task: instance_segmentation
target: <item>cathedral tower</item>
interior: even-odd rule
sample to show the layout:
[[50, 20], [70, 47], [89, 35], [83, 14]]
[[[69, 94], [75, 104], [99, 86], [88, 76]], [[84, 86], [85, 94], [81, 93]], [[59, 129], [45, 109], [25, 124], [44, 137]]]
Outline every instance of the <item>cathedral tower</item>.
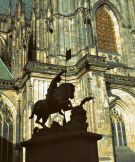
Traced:
[[[134, 139], [135, 133], [135, 87], [135, 45], [135, 4], [134, 0], [14, 0], [9, 0], [6, 2], [3, 0], [0, 1], [0, 130], [1, 134], [0, 143], [0, 161], [8, 162], [12, 158], [12, 162], [25, 161], [25, 150], [18, 149], [19, 143], [31, 138], [32, 132], [35, 125], [34, 120], [30, 121], [29, 118], [34, 104], [37, 100], [45, 98], [50, 81], [67, 65], [67, 82], [73, 83], [76, 87], [74, 105], [76, 105], [87, 96], [91, 95], [95, 97], [95, 101], [86, 103], [84, 107], [87, 112], [88, 131], [103, 134], [103, 139], [98, 143], [99, 153], [99, 158], [100, 162], [121, 162], [126, 159], [133, 162], [135, 154], [135, 143]], [[54, 119], [61, 123], [62, 117], [58, 114], [53, 114], [46, 123], [49, 127], [51, 123]], [[71, 49], [71, 59], [66, 62], [66, 50]], [[67, 122], [70, 117], [70, 111], [66, 115]], [[62, 82], [66, 81], [64, 75]]]

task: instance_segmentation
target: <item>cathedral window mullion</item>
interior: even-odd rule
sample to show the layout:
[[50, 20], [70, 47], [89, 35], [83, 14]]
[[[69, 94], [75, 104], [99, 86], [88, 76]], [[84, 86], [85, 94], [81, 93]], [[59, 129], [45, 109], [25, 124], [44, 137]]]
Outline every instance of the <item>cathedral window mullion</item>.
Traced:
[[117, 123], [115, 123], [116, 136], [116, 146], [119, 146], [119, 139], [118, 130]]
[[123, 122], [122, 126], [122, 130], [123, 138], [123, 146], [127, 146], [127, 142], [126, 137], [125, 126]]
[[114, 145], [117, 146], [126, 146], [127, 144], [126, 138], [125, 125], [124, 126], [122, 115], [114, 108], [112, 108], [110, 112], [111, 117], [112, 121], [112, 129], [113, 135]]
[[120, 123], [117, 123], [117, 127], [118, 135], [119, 146], [122, 146], [122, 138], [121, 125]]
[[121, 121], [120, 125], [122, 138], [122, 146], [124, 146], [124, 140], [123, 135], [123, 131], [122, 127], [123, 123]]

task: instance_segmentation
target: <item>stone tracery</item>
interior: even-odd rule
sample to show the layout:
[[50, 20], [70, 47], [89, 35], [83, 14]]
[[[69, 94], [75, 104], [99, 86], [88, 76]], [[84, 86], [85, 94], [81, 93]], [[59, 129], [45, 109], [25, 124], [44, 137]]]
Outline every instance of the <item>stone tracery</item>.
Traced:
[[8, 162], [9, 158], [13, 159], [13, 154], [12, 156], [13, 148], [13, 116], [11, 112], [9, 107], [8, 106], [3, 100], [2, 96], [0, 94], [0, 155], [1, 155], [0, 157], [0, 161], [4, 161]]
[[115, 146], [127, 146], [127, 141], [126, 137], [125, 126], [123, 117], [121, 113], [117, 111], [115, 107], [113, 107], [110, 111], [110, 115], [112, 120], [112, 124], [113, 138]]

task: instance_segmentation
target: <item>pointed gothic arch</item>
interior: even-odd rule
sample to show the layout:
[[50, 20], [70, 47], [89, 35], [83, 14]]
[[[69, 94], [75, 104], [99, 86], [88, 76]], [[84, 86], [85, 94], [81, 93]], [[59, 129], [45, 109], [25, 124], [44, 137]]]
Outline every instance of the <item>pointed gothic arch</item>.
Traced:
[[0, 93], [0, 161], [9, 162], [13, 162], [13, 154], [14, 148], [16, 141], [16, 134], [15, 136], [16, 128], [16, 111], [14, 106], [10, 100], [3, 94]]
[[93, 9], [93, 15], [95, 15], [97, 10], [100, 6], [105, 5], [112, 11], [117, 19], [117, 20], [120, 26], [121, 17], [122, 18], [120, 13], [118, 9], [117, 9], [113, 3], [108, 0], [99, 0], [94, 4]]
[[116, 37], [115, 33], [114, 24], [112, 19], [109, 13], [110, 12], [108, 8], [106, 7], [108, 6], [103, 5], [99, 7], [96, 12], [96, 27], [98, 43], [98, 48], [101, 50], [115, 52], [117, 52]]
[[108, 53], [112, 54], [114, 53], [120, 55], [122, 52], [121, 42], [120, 35], [120, 30], [119, 30], [121, 22], [121, 16], [119, 12], [113, 4], [108, 0], [102, 0], [95, 3], [94, 7], [93, 12], [95, 15], [95, 24], [96, 28], [97, 42], [99, 51], [107, 52]]
[[3, 60], [4, 56], [4, 52], [6, 48], [6, 42], [5, 38], [1, 35], [0, 36], [0, 58], [2, 58]]
[[[109, 104], [110, 106], [110, 114], [112, 126], [113, 139], [116, 157], [116, 162], [123, 159], [121, 156], [120, 151], [122, 154], [123, 150], [128, 149], [127, 155], [126, 153], [127, 158], [130, 158], [130, 152], [128, 151], [132, 151], [135, 150], [134, 140], [135, 132], [135, 123], [134, 125], [135, 120], [134, 115], [135, 117], [135, 112], [134, 108], [135, 104], [135, 100], [134, 95], [131, 94], [133, 93], [128, 93], [127, 89], [126, 91], [122, 90], [122, 88], [118, 89], [120, 88], [116, 87], [110, 90]], [[135, 156], [135, 154], [132, 154], [132, 156]]]

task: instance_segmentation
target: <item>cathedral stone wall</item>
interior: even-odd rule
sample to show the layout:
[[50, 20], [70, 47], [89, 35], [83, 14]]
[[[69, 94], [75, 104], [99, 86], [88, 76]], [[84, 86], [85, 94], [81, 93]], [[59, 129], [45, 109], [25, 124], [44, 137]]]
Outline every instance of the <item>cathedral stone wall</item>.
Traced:
[[[1, 148], [4, 147], [4, 139], [6, 139], [6, 144], [8, 147], [10, 142], [14, 145], [5, 150], [7, 156], [4, 160], [8, 162], [9, 156], [13, 162], [21, 161], [25, 162], [25, 150], [13, 150], [20, 142], [31, 138], [34, 126], [40, 126], [34, 123], [36, 117], [32, 120], [28, 120], [31, 113], [35, 102], [46, 97], [47, 90], [51, 80], [67, 65], [67, 82], [71, 82], [76, 86], [75, 99], [72, 101], [73, 105], [78, 105], [82, 99], [91, 95], [95, 97], [93, 101], [86, 103], [84, 107], [87, 112], [88, 131], [103, 134], [103, 139], [98, 143], [99, 157], [99, 162], [122, 162], [126, 159], [126, 162], [133, 162], [135, 154], [135, 142], [134, 138], [135, 134], [135, 114], [134, 110], [135, 104], [135, 42], [135, 0], [50, 0], [33, 0], [29, 1], [18, 0], [16, 8], [15, 3], [7, 3], [3, 0], [0, 0], [0, 7], [5, 9], [6, 13], [0, 9], [0, 57], [5, 66], [13, 77], [13, 79], [7, 79], [5, 74], [0, 73], [0, 121], [1, 139], [0, 152], [1, 162], [5, 158]], [[45, 125], [50, 126], [52, 120], [59, 121], [62, 125], [62, 118], [58, 113], [50, 117]], [[66, 50], [71, 49], [71, 59], [66, 62]], [[66, 112], [66, 119], [70, 120], [70, 112]], [[5, 79], [1, 79], [1, 75], [5, 75]], [[13, 155], [8, 156], [9, 150]], [[63, 75], [62, 82], [66, 81]]]

